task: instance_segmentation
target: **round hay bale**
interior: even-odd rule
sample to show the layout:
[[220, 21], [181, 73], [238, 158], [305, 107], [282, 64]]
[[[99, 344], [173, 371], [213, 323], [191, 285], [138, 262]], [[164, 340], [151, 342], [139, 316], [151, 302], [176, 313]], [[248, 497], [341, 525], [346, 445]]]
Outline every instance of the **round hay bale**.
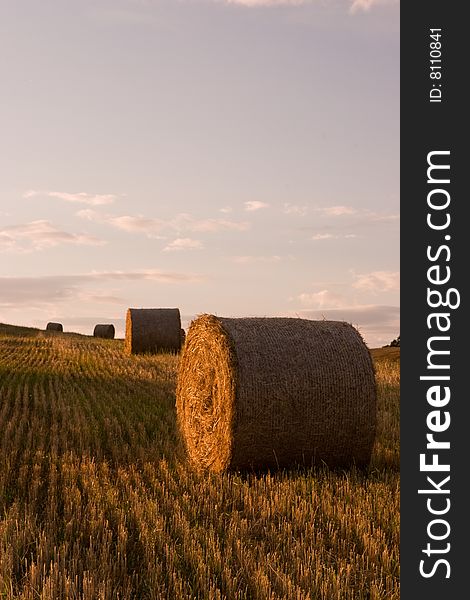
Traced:
[[60, 323], [53, 322], [49, 322], [46, 326], [46, 331], [52, 331], [59, 332], [63, 332], [63, 325]]
[[115, 335], [115, 328], [113, 324], [97, 324], [94, 328], [93, 336], [96, 337], [106, 339], [114, 339]]
[[179, 366], [176, 403], [179, 426], [184, 438], [190, 462], [197, 468], [221, 472], [227, 470], [282, 468], [297, 464], [308, 466], [325, 463], [330, 467], [364, 466], [369, 463], [376, 430], [376, 390], [374, 370], [369, 351], [357, 330], [345, 322], [308, 320], [291, 318], [222, 318], [211, 315], [203, 315], [193, 321], [188, 331]]
[[127, 352], [131, 354], [144, 353], [151, 353], [171, 351], [176, 352], [180, 350], [181, 346], [181, 325], [180, 312], [178, 308], [140, 309], [129, 308], [127, 312], [126, 321], [126, 327], [125, 348]]

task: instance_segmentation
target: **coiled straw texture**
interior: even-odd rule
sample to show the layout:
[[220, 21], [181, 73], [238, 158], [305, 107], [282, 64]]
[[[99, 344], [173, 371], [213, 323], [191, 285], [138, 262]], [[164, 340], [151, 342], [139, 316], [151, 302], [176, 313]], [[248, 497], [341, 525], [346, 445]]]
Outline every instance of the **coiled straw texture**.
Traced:
[[211, 315], [203, 315], [193, 321], [188, 331], [180, 362], [177, 389], [177, 409], [178, 421], [186, 446], [189, 459], [196, 468], [215, 471], [282, 468], [298, 464], [308, 466], [325, 463], [331, 467], [363, 466], [369, 463], [376, 430], [376, 389], [373, 364], [368, 349], [356, 329], [344, 322], [280, 318], [224, 318]]

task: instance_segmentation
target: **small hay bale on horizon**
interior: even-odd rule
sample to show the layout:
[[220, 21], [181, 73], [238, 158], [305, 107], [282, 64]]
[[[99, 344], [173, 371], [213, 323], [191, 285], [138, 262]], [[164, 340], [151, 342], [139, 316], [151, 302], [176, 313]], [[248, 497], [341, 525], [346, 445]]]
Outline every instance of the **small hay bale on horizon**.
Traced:
[[61, 323], [53, 322], [48, 322], [46, 326], [46, 331], [52, 331], [59, 332], [63, 332], [63, 326]]
[[376, 429], [377, 416], [375, 375], [370, 353], [358, 331], [349, 323], [334, 321], [317, 321], [293, 318], [225, 318], [202, 314], [189, 327], [180, 361], [176, 397], [177, 420], [184, 439], [189, 460], [195, 468], [221, 472], [229, 470], [274, 469], [297, 465], [312, 466], [326, 463], [329, 467], [367, 466], [370, 460]]
[[115, 328], [113, 324], [97, 324], [94, 328], [93, 335], [94, 337], [106, 339], [114, 339], [115, 335]]
[[178, 308], [147, 308], [143, 309], [129, 308], [127, 312], [126, 319], [125, 351], [129, 354], [169, 352], [179, 352], [181, 348], [181, 323], [180, 312]]

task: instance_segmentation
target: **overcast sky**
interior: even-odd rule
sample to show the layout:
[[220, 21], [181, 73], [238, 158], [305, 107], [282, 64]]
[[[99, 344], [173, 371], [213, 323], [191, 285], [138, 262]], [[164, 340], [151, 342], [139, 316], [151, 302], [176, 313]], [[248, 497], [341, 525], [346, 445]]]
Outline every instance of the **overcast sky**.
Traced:
[[186, 327], [190, 318], [203, 311], [225, 316], [295, 316], [342, 319], [357, 325], [371, 347], [387, 344], [399, 333], [399, 4], [392, 0], [46, 0], [17, 0], [0, 4], [0, 165], [0, 322], [44, 327], [48, 320], [61, 320], [66, 329], [90, 334], [96, 322], [113, 322], [122, 336], [126, 307], [180, 307]]

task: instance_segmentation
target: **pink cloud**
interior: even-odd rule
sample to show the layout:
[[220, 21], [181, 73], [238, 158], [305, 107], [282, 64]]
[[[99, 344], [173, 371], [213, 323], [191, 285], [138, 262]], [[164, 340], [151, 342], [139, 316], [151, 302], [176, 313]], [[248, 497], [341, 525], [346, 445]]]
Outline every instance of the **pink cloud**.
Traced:
[[7, 251], [19, 253], [38, 251], [64, 244], [100, 246], [104, 245], [106, 242], [95, 237], [81, 233], [70, 233], [59, 229], [46, 220], [38, 220], [20, 225], [6, 227], [0, 230], [0, 251]]
[[376, 271], [368, 273], [356, 275], [356, 280], [353, 284], [353, 287], [359, 290], [377, 293], [378, 292], [398, 291], [400, 287], [400, 276], [399, 272], [383, 271]]
[[27, 199], [38, 196], [43, 196], [57, 198], [72, 203], [82, 203], [94, 206], [99, 205], [104, 205], [113, 203], [117, 197], [115, 194], [92, 194], [84, 192], [73, 193], [56, 191], [27, 190], [22, 197]]
[[189, 238], [177, 238], [168, 244], [163, 250], [165, 252], [177, 251], [188, 250], [202, 249], [203, 245], [200, 240], [196, 240]]

